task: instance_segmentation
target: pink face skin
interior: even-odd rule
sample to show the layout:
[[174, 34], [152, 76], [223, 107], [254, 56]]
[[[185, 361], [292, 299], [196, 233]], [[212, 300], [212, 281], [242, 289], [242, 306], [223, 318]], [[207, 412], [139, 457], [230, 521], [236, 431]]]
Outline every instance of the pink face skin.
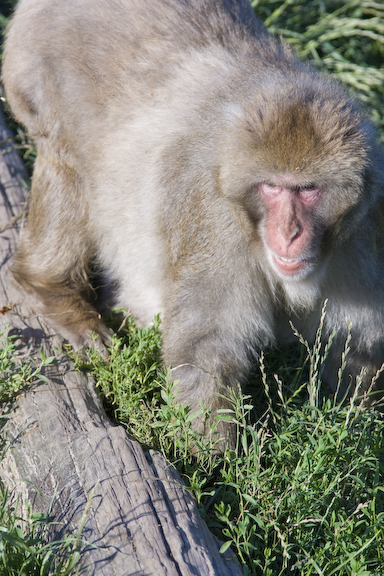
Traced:
[[289, 182], [290, 178], [286, 178], [283, 184], [279, 185], [263, 182], [258, 185], [259, 193], [266, 209], [266, 216], [264, 232], [264, 240], [269, 251], [269, 256], [277, 272], [286, 277], [302, 276], [313, 268], [316, 253], [315, 246], [314, 211], [322, 195], [322, 191], [315, 187], [302, 188]]

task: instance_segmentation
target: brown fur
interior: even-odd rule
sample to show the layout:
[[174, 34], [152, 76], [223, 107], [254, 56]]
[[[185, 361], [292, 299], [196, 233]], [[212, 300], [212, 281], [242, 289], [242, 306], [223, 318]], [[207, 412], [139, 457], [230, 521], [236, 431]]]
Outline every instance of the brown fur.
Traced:
[[109, 335], [90, 302], [89, 268], [92, 262], [102, 271], [105, 283], [115, 288], [115, 304], [127, 306], [144, 325], [158, 312], [163, 314], [164, 360], [173, 366], [180, 400], [198, 410], [200, 400], [216, 409], [227, 404], [217, 393], [236, 385], [247, 372], [252, 357], [268, 345], [291, 340], [290, 319], [310, 341], [317, 327], [324, 299], [329, 298], [325, 336], [336, 326], [338, 347], [333, 348], [324, 376], [334, 386], [349, 317], [352, 323], [352, 350], [344, 381], [344, 390], [353, 381], [364, 363], [368, 368], [367, 383], [384, 360], [383, 181], [383, 153], [376, 147], [373, 129], [355, 102], [340, 86], [298, 61], [288, 48], [269, 37], [245, 0], [79, 0], [66, 0], [65, 11], [60, 0], [21, 0], [7, 32], [2, 79], [15, 116], [26, 125], [38, 148], [28, 226], [22, 237], [14, 266], [16, 278], [40, 297], [45, 315], [77, 346], [90, 342], [89, 329], [97, 332], [104, 341]]

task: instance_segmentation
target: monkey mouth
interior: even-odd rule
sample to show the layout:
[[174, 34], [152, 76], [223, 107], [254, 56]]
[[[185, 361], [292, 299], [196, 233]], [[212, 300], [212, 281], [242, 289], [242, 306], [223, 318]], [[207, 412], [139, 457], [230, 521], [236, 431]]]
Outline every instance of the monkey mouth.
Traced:
[[287, 276], [293, 276], [299, 274], [301, 274], [309, 268], [312, 263], [312, 260], [308, 259], [292, 258], [280, 256], [273, 255], [273, 260], [276, 267], [279, 272]]

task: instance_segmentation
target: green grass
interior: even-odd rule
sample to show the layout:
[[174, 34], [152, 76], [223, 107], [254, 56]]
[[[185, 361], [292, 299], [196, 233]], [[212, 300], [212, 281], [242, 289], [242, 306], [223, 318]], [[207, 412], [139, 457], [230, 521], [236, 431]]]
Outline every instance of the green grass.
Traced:
[[39, 358], [35, 358], [22, 356], [18, 353], [18, 347], [13, 336], [4, 337], [8, 327], [6, 326], [0, 333], [0, 405], [4, 406], [8, 402], [12, 402], [19, 392], [37, 381], [46, 381], [45, 377], [41, 372], [43, 368], [51, 364], [55, 360], [55, 356], [47, 357], [41, 349]]
[[81, 537], [82, 525], [78, 533], [58, 541], [50, 541], [49, 532], [51, 523], [48, 515], [40, 514], [33, 514], [29, 509], [27, 514], [19, 515], [20, 499], [10, 505], [11, 497], [0, 479], [0, 576], [61, 576], [66, 576], [73, 574], [80, 557], [80, 551], [83, 544]]
[[[237, 448], [222, 455], [215, 453], [212, 437], [200, 435], [192, 428], [194, 416], [187, 408], [175, 405], [173, 388], [169, 375], [161, 365], [161, 339], [159, 318], [149, 329], [138, 329], [129, 316], [114, 340], [108, 361], [90, 349], [87, 364], [79, 355], [69, 350], [77, 368], [92, 373], [105, 398], [111, 417], [119, 420], [143, 445], [157, 448], [177, 467], [195, 497], [201, 514], [211, 529], [223, 542], [222, 551], [231, 546], [245, 574], [270, 576], [283, 575], [380, 575], [384, 561], [384, 443], [382, 418], [379, 412], [362, 406], [355, 396], [343, 406], [321, 390], [319, 378], [323, 361], [319, 345], [321, 329], [313, 348], [303, 341], [283, 356], [262, 357], [245, 394], [233, 394], [233, 413], [219, 416], [233, 419], [238, 430]], [[28, 514], [27, 519], [18, 513], [19, 506], [10, 504], [6, 488], [0, 482], [0, 572], [1, 576], [29, 574], [69, 575], [79, 558], [81, 543], [80, 534], [58, 542], [49, 542], [49, 516]], [[2, 370], [14, 395], [24, 384], [38, 378], [42, 364], [52, 362], [53, 358], [25, 359], [19, 365], [13, 341], [8, 339], [3, 344]], [[7, 392], [2, 401], [4, 407], [10, 396]]]
[[[36, 514], [31, 511], [28, 502], [21, 502], [20, 497], [10, 492], [0, 478], [0, 576], [66, 576], [74, 572], [74, 568], [78, 563], [83, 542], [81, 538], [82, 523], [76, 535], [70, 535], [59, 541], [52, 541], [49, 535], [51, 524], [48, 509], [47, 514]], [[38, 357], [21, 356], [14, 337], [5, 335], [7, 327], [0, 332], [0, 431], [6, 423], [7, 419], [11, 419], [16, 397], [30, 386], [40, 381], [46, 381], [46, 377], [41, 373], [42, 369], [56, 360], [54, 356], [47, 357], [42, 349]], [[0, 435], [0, 460], [6, 454], [8, 447], [7, 441]], [[26, 514], [21, 514], [22, 503], [26, 509]]]
[[[317, 343], [312, 349], [305, 341], [283, 354], [263, 356], [243, 394], [233, 395], [233, 414], [221, 414], [223, 418], [233, 418], [238, 428], [238, 447], [221, 455], [215, 454], [212, 439], [195, 433], [191, 425], [195, 416], [188, 409], [175, 405], [170, 375], [161, 367], [161, 332], [158, 318], [152, 328], [140, 331], [129, 317], [125, 326], [115, 338], [108, 363], [91, 351], [87, 365], [75, 357], [77, 368], [91, 371], [104, 397], [110, 414], [124, 425], [143, 445], [158, 448], [178, 468], [195, 497], [202, 515], [212, 530], [223, 542], [223, 551], [230, 545], [242, 567], [244, 575], [262, 576], [334, 576], [384, 576], [384, 445], [382, 416], [372, 408], [363, 408], [355, 398], [343, 406], [322, 390], [319, 380], [322, 360]], [[274, 34], [279, 34], [305, 59], [344, 82], [354, 90], [375, 123], [384, 142], [384, 3], [380, 0], [253, 0], [255, 11]], [[0, 576], [31, 574], [69, 574], [79, 557], [79, 539], [69, 537], [66, 541], [49, 543], [49, 515], [20, 514], [20, 504], [13, 502], [4, 486], [0, 483]], [[41, 367], [52, 358], [20, 359], [12, 340], [3, 340], [0, 356], [0, 400], [6, 408], [22, 388], [39, 378]], [[14, 124], [16, 143], [29, 168], [33, 165], [35, 151], [23, 128]], [[6, 16], [1, 16], [0, 25], [6, 24]]]
[[[238, 429], [236, 450], [220, 455], [214, 453], [213, 438], [196, 433], [192, 427], [194, 416], [185, 407], [175, 405], [172, 384], [160, 364], [160, 336], [158, 319], [150, 329], [137, 329], [132, 318], [128, 318], [124, 329], [115, 337], [108, 362], [92, 350], [87, 365], [74, 353], [77, 367], [91, 372], [108, 403], [110, 412], [142, 443], [160, 449], [177, 468], [196, 498], [201, 514], [215, 534], [224, 542], [222, 551], [231, 546], [242, 566], [244, 574], [272, 576], [283, 575], [363, 576], [384, 574], [384, 445], [382, 416], [375, 409], [364, 407], [356, 396], [343, 405], [321, 391], [319, 375], [323, 361], [319, 347], [320, 331], [313, 349], [305, 341], [294, 351], [297, 358], [306, 358], [304, 363], [280, 357], [280, 370], [275, 371], [276, 357], [261, 360], [258, 373], [248, 387], [249, 395], [233, 394], [233, 418]], [[287, 386], [280, 380], [288, 375], [290, 380]], [[218, 416], [228, 418], [229, 414]]]

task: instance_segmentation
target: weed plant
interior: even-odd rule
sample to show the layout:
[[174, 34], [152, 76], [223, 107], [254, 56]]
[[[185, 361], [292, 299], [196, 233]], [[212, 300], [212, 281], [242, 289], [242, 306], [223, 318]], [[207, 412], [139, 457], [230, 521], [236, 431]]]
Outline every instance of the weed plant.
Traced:
[[74, 570], [79, 561], [81, 548], [83, 543], [81, 537], [82, 525], [77, 535], [69, 536], [62, 540], [50, 541], [49, 536], [50, 523], [49, 517], [43, 514], [34, 514], [29, 510], [26, 518], [19, 515], [20, 499], [12, 505], [9, 503], [11, 499], [7, 490], [0, 479], [0, 576], [69, 576]]
[[[192, 427], [194, 418], [205, 416], [208, 424], [210, 415], [202, 405], [199, 413], [192, 414], [187, 408], [175, 404], [175, 393], [170, 375], [161, 369], [159, 318], [150, 329], [137, 329], [132, 318], [127, 318], [125, 326], [113, 343], [108, 361], [91, 349], [87, 365], [76, 353], [74, 357], [78, 369], [90, 370], [107, 401], [112, 415], [143, 444], [158, 448], [174, 463], [197, 500], [201, 514], [211, 529], [223, 543], [222, 552], [231, 546], [241, 565], [245, 576], [312, 575], [364, 576], [384, 574], [384, 445], [382, 416], [376, 409], [364, 407], [359, 396], [360, 376], [354, 396], [343, 404], [333, 394], [325, 395], [320, 386], [321, 369], [331, 341], [321, 349], [321, 324], [314, 346], [310, 347], [298, 334], [300, 350], [296, 350], [297, 357], [306, 360], [292, 369], [290, 386], [286, 387], [280, 379], [288, 374], [286, 366], [277, 374], [270, 371], [277, 360], [261, 357], [258, 376], [248, 386], [249, 394], [232, 393], [232, 410], [221, 411], [217, 419], [232, 419], [237, 427], [237, 447], [222, 454], [216, 454], [213, 434], [198, 434]], [[349, 349], [348, 340], [341, 360], [344, 366]], [[342, 377], [343, 365], [337, 377]]]
[[[20, 514], [21, 504], [20, 497], [10, 493], [0, 478], [0, 576], [66, 576], [72, 573], [80, 558], [80, 550], [83, 544], [81, 537], [82, 525], [76, 535], [68, 536], [61, 540], [51, 541], [49, 537], [49, 532], [51, 525], [49, 518], [49, 511], [45, 514], [32, 513], [27, 502], [24, 503], [27, 509], [27, 515]], [[47, 357], [42, 349], [38, 357], [20, 356], [17, 343], [12, 335], [6, 336], [7, 326], [0, 332], [0, 431], [11, 416], [15, 398], [25, 392], [26, 388], [38, 382], [47, 380], [42, 371], [56, 360], [54, 356]], [[0, 459], [4, 457], [8, 447], [6, 440], [0, 436]]]
[[17, 394], [37, 381], [47, 381], [46, 377], [42, 374], [43, 369], [51, 364], [56, 360], [54, 356], [47, 357], [42, 348], [38, 359], [27, 356], [21, 356], [18, 351], [18, 346], [13, 336], [4, 337], [8, 328], [7, 326], [0, 331], [0, 405], [4, 407], [6, 403], [13, 401]]

